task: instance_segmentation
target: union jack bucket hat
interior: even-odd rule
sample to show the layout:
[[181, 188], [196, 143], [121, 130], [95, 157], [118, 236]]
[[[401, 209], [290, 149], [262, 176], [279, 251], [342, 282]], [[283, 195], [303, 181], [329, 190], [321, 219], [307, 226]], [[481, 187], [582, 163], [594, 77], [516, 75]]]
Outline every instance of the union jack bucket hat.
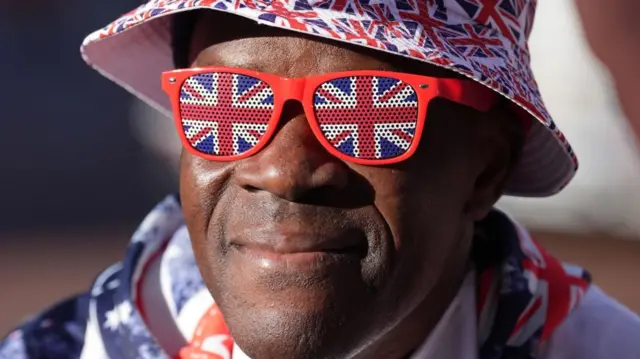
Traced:
[[530, 58], [527, 40], [531, 30], [537, 0], [151, 0], [89, 35], [84, 41], [81, 50], [83, 57], [88, 64], [105, 76], [168, 116], [172, 114], [170, 101], [161, 88], [160, 79], [161, 72], [173, 69], [170, 28], [173, 15], [183, 11], [206, 9], [234, 14], [251, 19], [261, 24], [358, 45], [403, 56], [446, 68], [470, 78], [492, 89], [508, 99], [533, 120], [527, 131], [522, 157], [509, 178], [505, 194], [529, 197], [543, 197], [557, 193], [572, 179], [579, 165], [571, 147], [546, 110], [530, 67]]

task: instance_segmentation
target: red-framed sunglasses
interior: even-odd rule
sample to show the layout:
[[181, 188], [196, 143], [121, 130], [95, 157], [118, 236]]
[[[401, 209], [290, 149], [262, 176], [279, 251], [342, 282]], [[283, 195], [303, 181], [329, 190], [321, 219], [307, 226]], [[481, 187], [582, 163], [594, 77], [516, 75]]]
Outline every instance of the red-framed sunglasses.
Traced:
[[483, 111], [490, 109], [498, 98], [494, 92], [477, 83], [467, 80], [435, 78], [410, 74], [382, 71], [359, 71], [339, 72], [294, 79], [239, 68], [219, 67], [209, 67], [169, 71], [162, 74], [162, 87], [171, 100], [177, 130], [184, 147], [191, 153], [209, 160], [220, 161], [238, 160], [254, 155], [266, 145], [277, 129], [285, 102], [293, 100], [301, 102], [310, 127], [318, 140], [329, 153], [343, 160], [359, 164], [380, 165], [395, 163], [407, 159], [415, 152], [420, 141], [426, 118], [428, 105], [433, 98], [440, 97]]

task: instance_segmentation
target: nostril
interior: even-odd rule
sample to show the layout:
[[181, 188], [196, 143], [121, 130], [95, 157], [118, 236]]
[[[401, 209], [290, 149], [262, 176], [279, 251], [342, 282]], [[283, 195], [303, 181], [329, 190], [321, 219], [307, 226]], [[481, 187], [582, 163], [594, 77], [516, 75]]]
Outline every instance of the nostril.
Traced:
[[321, 185], [323, 186], [316, 187], [312, 189], [307, 191], [300, 197], [299, 202], [307, 204], [321, 205], [331, 203], [335, 201], [336, 194], [341, 191], [336, 191], [335, 187], [331, 185]]
[[247, 191], [251, 193], [259, 192], [260, 190], [259, 188], [251, 185], [246, 185], [242, 187]]

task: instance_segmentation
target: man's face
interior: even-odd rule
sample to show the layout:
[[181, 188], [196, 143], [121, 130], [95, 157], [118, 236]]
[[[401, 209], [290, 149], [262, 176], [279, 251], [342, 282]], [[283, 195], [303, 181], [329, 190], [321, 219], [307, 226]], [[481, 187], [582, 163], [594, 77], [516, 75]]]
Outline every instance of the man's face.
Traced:
[[[287, 103], [277, 133], [263, 150], [248, 159], [231, 162], [213, 162], [183, 153], [181, 163], [181, 197], [198, 264], [207, 285], [221, 309], [236, 342], [254, 359], [277, 358], [345, 358], [366, 347], [377, 348], [374, 357], [404, 356], [426, 336], [453, 297], [467, 269], [473, 222], [483, 217], [498, 197], [506, 175], [513, 145], [499, 110], [482, 114], [458, 104], [436, 100], [429, 107], [425, 130], [418, 150], [411, 159], [394, 166], [364, 166], [343, 162], [327, 153], [313, 135], [300, 104]], [[254, 24], [237, 17], [221, 16], [209, 11], [199, 18], [191, 45], [193, 66], [227, 66], [248, 68], [287, 77], [301, 77], [345, 70], [380, 69], [418, 73], [434, 77], [450, 76], [446, 71], [374, 52], [350, 48], [335, 42], [327, 42]]]

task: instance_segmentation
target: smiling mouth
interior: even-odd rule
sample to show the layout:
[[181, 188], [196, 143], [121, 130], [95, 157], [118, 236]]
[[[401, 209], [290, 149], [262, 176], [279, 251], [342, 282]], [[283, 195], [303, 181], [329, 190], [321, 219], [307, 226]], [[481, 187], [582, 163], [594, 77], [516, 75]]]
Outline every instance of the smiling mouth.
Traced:
[[327, 238], [320, 238], [313, 236], [295, 236], [267, 235], [261, 234], [258, 240], [238, 240], [230, 242], [230, 248], [244, 258], [264, 269], [273, 268], [283, 268], [302, 270], [310, 268], [316, 268], [340, 262], [359, 262], [366, 257], [368, 250], [368, 244], [364, 235], [354, 235], [347, 234], [343, 236]]
[[331, 250], [279, 253], [254, 247], [240, 246], [233, 246], [232, 250], [237, 253], [252, 265], [264, 270], [293, 271], [299, 272], [310, 271], [315, 271], [341, 264], [352, 264], [359, 263], [366, 255], [361, 248], [346, 248]]
[[232, 243], [230, 246], [234, 249], [240, 251], [249, 251], [270, 254], [274, 256], [289, 256], [305, 254], [311, 254], [315, 253], [319, 254], [323, 253], [333, 255], [358, 255], [362, 257], [366, 256], [367, 250], [367, 245], [353, 245], [336, 248], [320, 248], [316, 249], [312, 248], [297, 250], [277, 250], [268, 246], [254, 245], [245, 245]]

